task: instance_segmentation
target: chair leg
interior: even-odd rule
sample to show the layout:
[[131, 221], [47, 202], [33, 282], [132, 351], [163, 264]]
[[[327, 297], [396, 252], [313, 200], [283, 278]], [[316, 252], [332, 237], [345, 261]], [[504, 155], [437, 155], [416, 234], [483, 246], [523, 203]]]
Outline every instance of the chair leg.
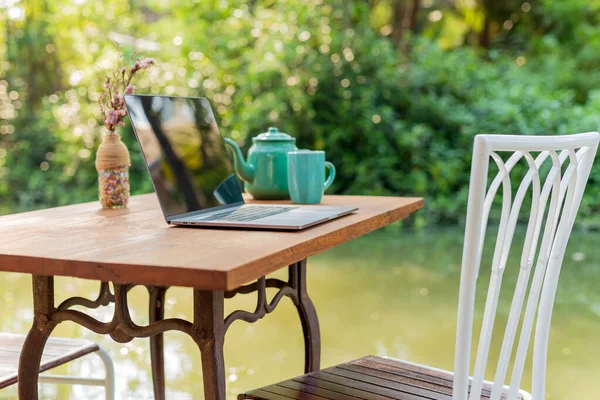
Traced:
[[46, 373], [38, 375], [38, 383], [66, 384], [67, 385], [81, 385], [101, 387], [105, 387], [105, 396], [106, 400], [114, 400], [115, 396], [114, 371], [114, 367], [112, 361], [107, 353], [101, 348], [95, 352], [101, 359], [105, 367], [105, 376], [103, 379], [95, 378], [90, 378], [75, 376], [57, 375]]
[[97, 353], [102, 360], [104, 364], [105, 368], [105, 388], [106, 400], [114, 400], [115, 396], [114, 366], [112, 361], [110, 357], [103, 348], [99, 348]]

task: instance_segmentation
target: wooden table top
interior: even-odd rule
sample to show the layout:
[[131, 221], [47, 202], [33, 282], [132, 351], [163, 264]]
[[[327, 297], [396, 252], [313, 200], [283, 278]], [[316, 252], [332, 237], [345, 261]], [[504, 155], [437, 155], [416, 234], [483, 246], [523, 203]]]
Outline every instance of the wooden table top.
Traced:
[[129, 208], [120, 210], [101, 210], [97, 201], [88, 203], [11, 215], [0, 217], [0, 270], [43, 275], [65, 276], [123, 283], [193, 287], [198, 289], [231, 290], [281, 268], [348, 241], [386, 225], [405, 218], [423, 206], [423, 198], [363, 196], [324, 196], [324, 205], [350, 205], [360, 207], [356, 213], [302, 231], [288, 232], [193, 228], [168, 226], [163, 217], [156, 197], [154, 193], [131, 197]]

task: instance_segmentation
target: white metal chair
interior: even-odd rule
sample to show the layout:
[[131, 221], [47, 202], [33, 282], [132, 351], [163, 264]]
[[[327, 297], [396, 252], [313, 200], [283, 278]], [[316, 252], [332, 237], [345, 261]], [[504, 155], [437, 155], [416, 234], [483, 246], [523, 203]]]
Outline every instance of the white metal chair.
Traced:
[[[564, 136], [477, 135], [474, 144], [461, 275], [454, 373], [392, 359], [369, 357], [316, 372], [243, 394], [238, 398], [267, 399], [288, 398], [367, 399], [383, 398], [406, 399], [501, 400], [529, 399], [544, 400], [548, 337], [557, 284], [567, 244], [600, 141], [600, 134], [591, 132]], [[493, 382], [484, 380], [504, 270], [507, 266], [509, 254], [522, 205], [529, 192], [531, 200], [520, 263], [520, 268]], [[470, 378], [470, 364], [476, 285], [489, 218], [494, 200], [502, 187], [500, 216], [491, 266], [491, 273], [473, 374]], [[532, 396], [519, 389], [534, 323], [535, 327], [533, 357]], [[525, 162], [527, 170], [514, 193], [510, 173], [519, 162]], [[488, 186], [488, 172], [491, 161], [497, 166], [498, 171]], [[505, 384], [513, 352], [515, 356], [509, 386]], [[514, 349], [519, 324], [521, 328], [515, 354]], [[525, 302], [525, 314], [520, 325]]]
[[[39, 383], [48, 383], [77, 385], [104, 386], [107, 400], [114, 400], [114, 370], [112, 362], [107, 353], [95, 343], [85, 340], [50, 337], [45, 346], [40, 367], [40, 373], [59, 366], [88, 354], [95, 353], [101, 358], [105, 367], [105, 378], [91, 378], [46, 374], [39, 374]], [[26, 335], [0, 333], [0, 390], [17, 383], [18, 365], [21, 349]]]

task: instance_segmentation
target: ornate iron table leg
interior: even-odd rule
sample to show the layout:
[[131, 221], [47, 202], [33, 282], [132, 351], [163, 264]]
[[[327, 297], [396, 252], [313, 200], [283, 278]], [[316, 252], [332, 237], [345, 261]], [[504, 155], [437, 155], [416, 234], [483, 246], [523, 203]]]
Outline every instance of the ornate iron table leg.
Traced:
[[[125, 343], [137, 338], [151, 337], [151, 351], [155, 394], [157, 399], [164, 399], [164, 359], [162, 334], [167, 331], [180, 331], [190, 336], [197, 345], [201, 353], [204, 388], [204, 398], [208, 400], [224, 400], [226, 393], [225, 372], [223, 350], [225, 332], [234, 320], [242, 320], [252, 323], [272, 312], [284, 296], [289, 297], [297, 308], [303, 329], [305, 345], [305, 372], [319, 370], [320, 358], [320, 341], [319, 324], [314, 306], [308, 295], [306, 287], [306, 259], [289, 266], [289, 281], [262, 277], [256, 282], [229, 292], [194, 290], [194, 314], [193, 323], [177, 318], [164, 318], [164, 298], [167, 287], [148, 287], [150, 295], [150, 324], [141, 327], [131, 320], [127, 297], [128, 292], [134, 285], [114, 284], [114, 294], [110, 292], [109, 284], [103, 281], [98, 299], [93, 301], [78, 297], [67, 299], [57, 307], [54, 306], [54, 282], [52, 277], [33, 275], [34, 322], [24, 344], [19, 364], [19, 398], [23, 400], [37, 399], [37, 380], [40, 362], [45, 343], [55, 326], [64, 321], [72, 321], [99, 334], [109, 334], [116, 342]], [[237, 310], [224, 317], [224, 298], [258, 291], [258, 301], [254, 312]], [[114, 301], [115, 309], [111, 322], [101, 322], [82, 312], [69, 308], [76, 305], [94, 308]], [[277, 288], [278, 292], [269, 303], [266, 293], [266, 288]]]
[[290, 266], [290, 285], [296, 289], [297, 297], [297, 301], [294, 302], [299, 314], [304, 335], [305, 353], [305, 373], [316, 371], [320, 370], [320, 355], [321, 351], [320, 330], [319, 323], [316, 310], [307, 292], [306, 275], [307, 266], [306, 259]]
[[[318, 319], [315, 308], [307, 292], [306, 275], [307, 264], [305, 259], [289, 266], [289, 277], [287, 282], [277, 279], [262, 277], [256, 282], [225, 293], [225, 298], [230, 298], [238, 294], [246, 294], [256, 291], [258, 295], [257, 300], [257, 305], [254, 312], [242, 311], [234, 311], [225, 318], [225, 331], [235, 320], [241, 320], [251, 323], [255, 322], [274, 310], [283, 296], [287, 296], [292, 300], [298, 311], [304, 335], [305, 351], [305, 373], [320, 370], [320, 331]], [[279, 290], [270, 303], [267, 299], [266, 288], [278, 288]]]
[[41, 276], [33, 275], [34, 318], [32, 327], [29, 332], [24, 343], [19, 361], [18, 384], [18, 390], [19, 398], [25, 400], [38, 399], [38, 375], [43, 351], [46, 342], [56, 324], [49, 319], [55, 310], [54, 305], [53, 277]]
[[[158, 334], [150, 337], [150, 343], [151, 365], [153, 381], [154, 395], [156, 400], [165, 400], [165, 387], [164, 364], [164, 350], [163, 333]], [[164, 308], [165, 294], [168, 288], [167, 287], [147, 286], [149, 294], [149, 320], [150, 324], [164, 319]]]
[[211, 399], [224, 400], [226, 395], [225, 371], [223, 350], [225, 330], [224, 321], [224, 291], [210, 291], [194, 290], [194, 318], [193, 335], [192, 337], [197, 344], [201, 352], [201, 356], [205, 399]]

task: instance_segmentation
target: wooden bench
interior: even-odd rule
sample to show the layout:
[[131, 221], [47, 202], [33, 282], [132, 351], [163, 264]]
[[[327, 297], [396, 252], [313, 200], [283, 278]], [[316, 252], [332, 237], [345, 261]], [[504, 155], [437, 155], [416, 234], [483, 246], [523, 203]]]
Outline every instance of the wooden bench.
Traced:
[[[409, 363], [379, 357], [369, 356], [364, 358], [305, 375], [239, 395], [238, 399], [284, 400], [288, 399], [309, 400], [385, 400], [391, 399], [402, 400], [452, 400], [453, 374], [449, 372]], [[489, 399], [491, 391], [491, 384], [485, 382], [481, 399]], [[524, 400], [520, 393], [517, 399]], [[506, 399], [506, 392], [501, 398]]]
[[[114, 399], [114, 374], [112, 362], [106, 353], [95, 343], [85, 340], [50, 337], [45, 345], [39, 371], [41, 373], [92, 353], [97, 353], [104, 363], [106, 370], [106, 377], [101, 379], [52, 375], [40, 375], [38, 381], [48, 383], [71, 384], [102, 386], [106, 388], [106, 398], [110, 400]], [[0, 390], [18, 382], [18, 366], [21, 349], [27, 336], [7, 333], [0, 333]]]

